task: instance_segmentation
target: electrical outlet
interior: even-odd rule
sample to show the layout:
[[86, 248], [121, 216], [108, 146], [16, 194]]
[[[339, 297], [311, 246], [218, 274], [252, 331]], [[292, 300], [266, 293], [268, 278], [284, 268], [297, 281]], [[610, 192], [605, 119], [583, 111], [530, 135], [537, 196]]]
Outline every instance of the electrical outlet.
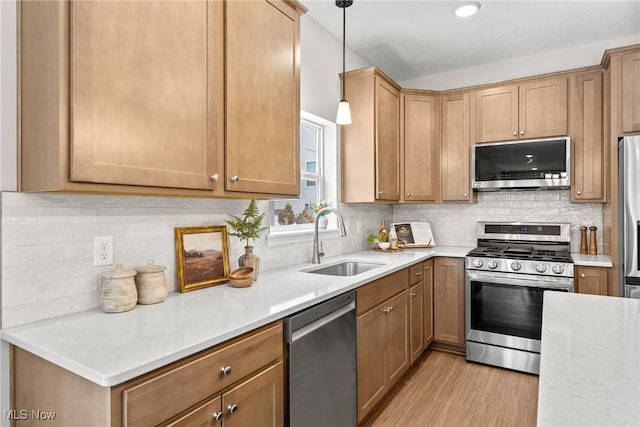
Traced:
[[93, 253], [94, 257], [94, 261], [93, 265], [96, 266], [113, 265], [113, 236], [94, 236], [94, 249]]

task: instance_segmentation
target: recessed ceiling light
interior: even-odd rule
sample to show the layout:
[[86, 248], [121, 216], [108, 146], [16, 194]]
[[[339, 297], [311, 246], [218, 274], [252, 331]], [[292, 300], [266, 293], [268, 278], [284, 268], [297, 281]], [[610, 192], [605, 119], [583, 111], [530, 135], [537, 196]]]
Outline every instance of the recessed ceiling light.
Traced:
[[480, 9], [481, 5], [479, 2], [473, 1], [472, 2], [468, 2], [461, 6], [456, 8], [454, 12], [456, 16], [463, 18], [465, 17], [469, 17], [473, 15]]

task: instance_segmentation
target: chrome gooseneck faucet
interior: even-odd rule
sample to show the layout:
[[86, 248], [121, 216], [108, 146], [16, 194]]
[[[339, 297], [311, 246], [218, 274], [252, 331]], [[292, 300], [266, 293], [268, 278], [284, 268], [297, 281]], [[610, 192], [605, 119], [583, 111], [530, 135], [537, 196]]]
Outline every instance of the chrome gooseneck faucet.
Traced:
[[314, 236], [313, 249], [312, 264], [320, 264], [320, 258], [325, 254], [319, 250], [318, 227], [318, 220], [323, 213], [328, 212], [332, 212], [336, 214], [338, 218], [338, 226], [339, 236], [346, 236], [347, 234], [342, 214], [336, 209], [332, 207], [325, 207], [316, 213], [314, 224]]

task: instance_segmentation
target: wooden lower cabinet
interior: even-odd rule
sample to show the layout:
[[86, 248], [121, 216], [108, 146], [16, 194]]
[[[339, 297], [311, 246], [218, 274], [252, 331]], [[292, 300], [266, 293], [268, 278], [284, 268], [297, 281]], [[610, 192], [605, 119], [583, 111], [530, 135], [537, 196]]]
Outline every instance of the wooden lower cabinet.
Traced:
[[[145, 426], [149, 425], [202, 426], [210, 425], [215, 417], [220, 418], [224, 426], [254, 425], [269, 426], [281, 426], [284, 422], [283, 328], [282, 323], [278, 322], [168, 365], [116, 386], [102, 387], [19, 348], [13, 347], [14, 402], [15, 408], [38, 408], [56, 412], [55, 420], [46, 424], [53, 426], [85, 425], [98, 426]], [[37, 424], [37, 420], [16, 421], [17, 426]], [[221, 368], [228, 368], [225, 375]]]
[[424, 336], [425, 334], [424, 342], [425, 348], [431, 344], [434, 338], [433, 317], [433, 304], [434, 300], [433, 291], [433, 271], [434, 259], [430, 259], [424, 262], [424, 324], [425, 329]]
[[409, 289], [410, 303], [410, 338], [409, 342], [410, 348], [410, 363], [413, 364], [422, 353], [425, 347], [425, 313], [424, 282], [420, 282]]
[[441, 257], [434, 259], [434, 341], [461, 346], [465, 344], [465, 326], [464, 275], [464, 258], [446, 258]]
[[601, 295], [608, 295], [608, 280], [609, 268], [595, 267], [575, 267], [575, 287], [574, 291], [578, 293]]
[[[408, 268], [358, 289], [357, 297], [358, 303], [357, 329], [358, 341], [358, 422], [362, 421], [409, 367], [409, 310]], [[385, 291], [395, 285], [405, 289], [390, 298]], [[367, 305], [362, 305], [365, 300]]]

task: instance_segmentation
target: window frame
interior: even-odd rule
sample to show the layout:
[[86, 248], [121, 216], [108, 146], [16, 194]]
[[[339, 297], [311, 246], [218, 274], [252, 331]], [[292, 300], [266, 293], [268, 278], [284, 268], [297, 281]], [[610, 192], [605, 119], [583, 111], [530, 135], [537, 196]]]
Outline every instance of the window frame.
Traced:
[[[306, 171], [301, 164], [300, 171], [301, 186], [304, 179], [316, 181], [319, 187], [317, 192], [318, 198], [317, 203], [321, 200], [337, 200], [338, 177], [336, 168], [330, 168], [330, 172], [337, 176], [327, 176], [326, 161], [338, 163], [337, 142], [337, 133], [338, 129], [335, 123], [301, 110], [300, 127], [305, 126], [316, 130], [317, 162], [317, 169], [315, 173]], [[269, 246], [280, 245], [300, 242], [311, 241], [314, 230], [314, 223], [285, 225], [273, 224], [275, 215], [274, 204], [278, 201], [301, 199], [276, 199], [269, 202], [269, 229], [268, 242]], [[329, 223], [326, 230], [319, 230], [323, 236], [337, 234], [337, 223], [333, 215], [328, 215]], [[302, 155], [302, 145], [299, 151]]]

